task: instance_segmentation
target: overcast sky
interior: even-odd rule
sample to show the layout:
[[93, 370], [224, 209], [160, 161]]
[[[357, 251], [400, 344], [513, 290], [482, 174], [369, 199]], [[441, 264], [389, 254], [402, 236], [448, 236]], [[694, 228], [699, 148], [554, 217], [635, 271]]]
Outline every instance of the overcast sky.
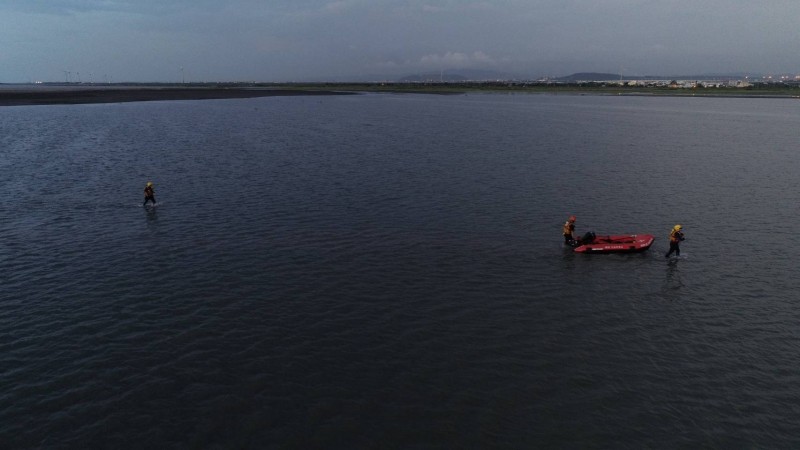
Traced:
[[467, 69], [496, 70], [533, 78], [589, 71], [645, 75], [664, 75], [743, 72], [800, 73], [800, 0], [785, 0], [301, 0], [0, 0], [0, 82], [60, 81], [138, 81], [301, 81], [365, 77], [392, 79], [409, 74]]

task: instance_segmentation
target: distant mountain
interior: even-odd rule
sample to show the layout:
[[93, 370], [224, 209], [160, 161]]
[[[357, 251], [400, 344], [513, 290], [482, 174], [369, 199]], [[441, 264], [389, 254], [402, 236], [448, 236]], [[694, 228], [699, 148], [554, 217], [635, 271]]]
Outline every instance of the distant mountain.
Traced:
[[555, 81], [568, 82], [597, 82], [627, 80], [700, 80], [743, 79], [747, 77], [760, 77], [760, 75], [743, 73], [719, 74], [704, 74], [682, 75], [651, 75], [639, 76], [608, 73], [582, 72], [562, 77], [554, 78]]
[[[405, 82], [449, 82], [453, 83], [466, 82], [525, 81], [540, 80], [541, 78], [528, 75], [502, 71], [468, 69], [446, 70], [438, 72], [426, 72], [397, 77], [384, 74], [367, 74], [306, 79], [298, 81], [311, 82]], [[551, 81], [567, 83], [586, 82], [605, 82], [641, 80], [742, 80], [748, 77], [752, 79], [759, 78], [763, 75], [750, 73], [715, 73], [684, 75], [629, 75], [614, 73], [592, 72], [580, 72], [564, 76], [546, 78]]]
[[400, 82], [462, 82], [467, 80], [466, 76], [458, 74], [442, 73], [425, 73], [421, 74], [416, 74], [403, 77], [398, 80]]
[[621, 74], [604, 73], [586, 72], [582, 72], [580, 73], [575, 73], [567, 76], [561, 77], [556, 78], [557, 81], [569, 82], [586, 81], [600, 81], [621, 80]]

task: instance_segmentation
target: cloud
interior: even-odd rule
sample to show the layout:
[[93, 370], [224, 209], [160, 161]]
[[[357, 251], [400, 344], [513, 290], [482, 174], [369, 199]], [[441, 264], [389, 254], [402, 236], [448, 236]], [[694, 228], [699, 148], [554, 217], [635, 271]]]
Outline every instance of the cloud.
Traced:
[[216, 0], [71, 0], [25, 1], [10, 1], [0, 0], [0, 10], [49, 15], [77, 15], [85, 13], [104, 12], [128, 13], [146, 16], [159, 16], [165, 14], [185, 13], [193, 11], [218, 12], [224, 11], [232, 6], [239, 9], [257, 9], [260, 4], [257, 0], [238, 0], [230, 5]]
[[587, 0], [193, 0], [0, 0], [0, 55], [6, 63], [0, 66], [0, 81], [27, 79], [59, 79], [63, 68], [150, 80], [174, 76], [176, 64], [193, 68], [194, 72], [235, 78], [290, 79], [319, 74], [403, 73], [460, 69], [484, 69], [553, 74], [592, 70], [617, 71], [622, 64], [628, 72], [695, 72], [713, 70], [797, 70], [798, 62], [791, 51], [800, 34], [792, 19], [800, 14], [800, 1], [772, 0], [764, 4], [711, 0], [700, 3], [688, 0], [608, 0], [600, 3]]
[[451, 1], [449, 2], [425, 3], [420, 6], [411, 4], [404, 4], [397, 9], [412, 13], [419, 11], [424, 13], [435, 14], [445, 12], [455, 14], [467, 14], [475, 12], [478, 13], [496, 9], [498, 6], [488, 2], [475, 1], [477, 2], [467, 2], [461, 1], [455, 2]]
[[327, 13], [341, 13], [346, 11], [353, 5], [353, 1], [340, 0], [327, 3], [321, 8], [321, 11]]
[[440, 6], [436, 6], [426, 4], [422, 6], [422, 11], [428, 13], [437, 13], [445, 11], [445, 8], [444, 8]]
[[482, 51], [476, 51], [470, 54], [459, 52], [447, 52], [441, 55], [437, 54], [431, 54], [421, 57], [419, 61], [420, 65], [426, 67], [445, 67], [450, 68], [480, 66], [491, 65], [495, 63], [494, 59]]
[[467, 53], [454, 51], [450, 51], [440, 54], [428, 54], [416, 59], [405, 60], [399, 62], [395, 60], [387, 60], [372, 65], [375, 70], [403, 70], [407, 71], [430, 70], [442, 70], [476, 68], [484, 68], [496, 66], [501, 61], [482, 51], [475, 51], [471, 53]]

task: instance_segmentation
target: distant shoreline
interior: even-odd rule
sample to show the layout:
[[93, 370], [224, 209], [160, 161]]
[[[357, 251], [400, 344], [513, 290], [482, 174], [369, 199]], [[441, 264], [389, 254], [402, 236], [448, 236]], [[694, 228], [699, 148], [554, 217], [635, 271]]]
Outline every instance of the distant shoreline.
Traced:
[[640, 87], [563, 85], [513, 85], [502, 83], [372, 83], [238, 84], [234, 83], [229, 85], [209, 84], [198, 84], [187, 86], [170, 84], [160, 85], [85, 85], [52, 84], [38, 85], [0, 85], [0, 106], [90, 104], [153, 101], [227, 99], [286, 96], [320, 96], [374, 93], [453, 95], [490, 93], [501, 94], [529, 94], [674, 97], [747, 98], [800, 98], [800, 90], [774, 87], [751, 89], [717, 88], [683, 89]]
[[46, 87], [38, 88], [34, 86], [28, 87], [16, 87], [12, 89], [5, 89], [0, 85], [0, 106], [50, 105], [112, 103], [154, 101], [228, 99], [279, 96], [342, 95], [356, 94], [353, 92], [342, 92], [327, 90], [241, 88], [191, 87], [184, 88], [166, 87]]

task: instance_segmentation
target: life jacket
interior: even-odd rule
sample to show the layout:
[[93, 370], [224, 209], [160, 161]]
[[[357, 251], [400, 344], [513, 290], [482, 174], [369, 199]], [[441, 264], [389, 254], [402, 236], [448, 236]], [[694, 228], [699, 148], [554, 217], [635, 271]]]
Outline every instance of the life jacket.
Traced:
[[146, 197], [151, 197], [155, 194], [154, 193], [152, 186], [146, 186], [144, 190], [144, 193]]
[[575, 228], [574, 222], [566, 221], [562, 229], [562, 232], [564, 236], [571, 236]]
[[683, 233], [679, 230], [675, 230], [673, 229], [670, 233], [669, 237], [671, 243], [676, 243], [681, 241], [683, 237]]

